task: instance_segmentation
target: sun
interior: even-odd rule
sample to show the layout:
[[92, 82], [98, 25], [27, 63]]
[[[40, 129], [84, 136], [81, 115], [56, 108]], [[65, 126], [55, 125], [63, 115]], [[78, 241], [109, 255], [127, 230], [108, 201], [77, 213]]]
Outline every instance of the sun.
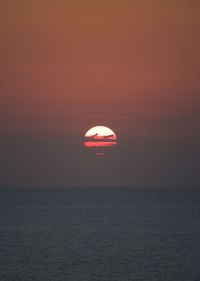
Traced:
[[83, 140], [84, 146], [88, 149], [89, 149], [95, 153], [95, 155], [100, 156], [106, 155], [106, 154], [111, 148], [115, 147], [117, 143], [117, 139], [116, 135], [113, 130], [105, 126], [94, 126], [85, 133], [84, 138], [84, 142]]

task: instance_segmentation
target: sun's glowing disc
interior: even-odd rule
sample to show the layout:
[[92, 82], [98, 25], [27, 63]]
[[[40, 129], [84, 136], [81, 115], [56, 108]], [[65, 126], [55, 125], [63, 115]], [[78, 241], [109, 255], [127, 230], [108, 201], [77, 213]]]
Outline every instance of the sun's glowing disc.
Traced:
[[97, 156], [101, 156], [106, 154], [108, 148], [112, 148], [112, 147], [116, 146], [117, 140], [116, 134], [109, 128], [105, 126], [97, 126], [93, 127], [87, 131], [84, 137], [84, 146], [87, 148], [91, 149]]
[[111, 135], [115, 136], [115, 134], [110, 128], [103, 126], [96, 126], [90, 129], [86, 132], [85, 137], [90, 137], [96, 134], [100, 136], [107, 136]]

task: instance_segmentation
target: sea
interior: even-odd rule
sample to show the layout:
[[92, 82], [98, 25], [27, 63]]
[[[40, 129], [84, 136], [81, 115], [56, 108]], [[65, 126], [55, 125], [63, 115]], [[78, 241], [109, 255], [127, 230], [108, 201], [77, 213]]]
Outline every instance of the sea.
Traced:
[[0, 188], [0, 281], [7, 281], [152, 281], [200, 281], [200, 189], [188, 188], [73, 188], [58, 188]]

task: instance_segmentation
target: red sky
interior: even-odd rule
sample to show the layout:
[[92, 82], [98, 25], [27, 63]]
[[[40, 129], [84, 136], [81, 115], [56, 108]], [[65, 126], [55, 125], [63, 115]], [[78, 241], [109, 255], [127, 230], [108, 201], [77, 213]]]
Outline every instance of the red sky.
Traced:
[[200, 49], [199, 28], [200, 24], [199, 9], [199, 1], [115, 1], [60, 1], [25, 1], [3, 0], [0, 4], [0, 111], [0, 134], [3, 138], [10, 136], [30, 136], [37, 137], [49, 135], [58, 136], [64, 135], [81, 137], [92, 125], [103, 125], [110, 126], [123, 141], [138, 143], [144, 142], [151, 143], [155, 140], [164, 147], [166, 143], [180, 142], [187, 138], [187, 148], [193, 143], [197, 144], [198, 132], [200, 119], [199, 108], [200, 97], [199, 93]]

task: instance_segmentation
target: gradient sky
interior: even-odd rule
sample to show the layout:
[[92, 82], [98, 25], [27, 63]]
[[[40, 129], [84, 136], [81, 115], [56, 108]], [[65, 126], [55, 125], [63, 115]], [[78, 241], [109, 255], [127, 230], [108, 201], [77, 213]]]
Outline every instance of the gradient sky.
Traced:
[[[0, 145], [1, 156], [0, 161], [1, 169], [0, 186], [171, 186], [199, 186], [200, 125], [200, 39], [199, 35], [200, 19], [199, 12], [200, 6], [199, 1], [192, 0], [158, 1], [109, 0], [105, 1], [62, 0], [52, 1], [1, 0], [0, 5]], [[96, 125], [110, 126], [115, 132], [119, 139], [118, 149], [112, 155], [100, 159], [87, 154], [80, 143], [80, 139], [89, 128]]]

